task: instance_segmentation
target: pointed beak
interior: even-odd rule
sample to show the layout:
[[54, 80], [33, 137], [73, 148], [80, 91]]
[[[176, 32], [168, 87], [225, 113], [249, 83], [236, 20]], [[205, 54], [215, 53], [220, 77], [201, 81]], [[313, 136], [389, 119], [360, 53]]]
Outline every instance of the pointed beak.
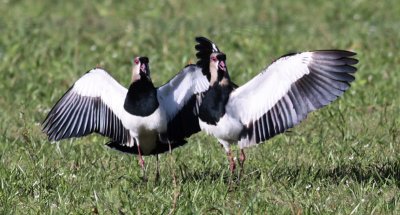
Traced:
[[141, 72], [146, 75], [146, 77], [150, 80], [151, 80], [150, 71], [148, 63], [142, 63], [140, 67], [140, 72]]
[[140, 71], [147, 74], [147, 69], [148, 65], [147, 67], [146, 63], [142, 63], [140, 67]]
[[220, 61], [218, 67], [219, 69], [225, 72], [226, 72], [226, 66], [224, 61]]

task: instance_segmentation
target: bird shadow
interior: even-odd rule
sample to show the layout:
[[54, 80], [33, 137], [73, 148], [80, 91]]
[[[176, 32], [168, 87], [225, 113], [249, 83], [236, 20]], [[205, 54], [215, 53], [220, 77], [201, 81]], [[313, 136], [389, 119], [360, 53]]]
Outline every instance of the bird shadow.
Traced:
[[223, 183], [227, 185], [238, 184], [241, 182], [260, 180], [263, 175], [267, 177], [274, 182], [284, 180], [294, 184], [299, 181], [314, 181], [327, 180], [335, 184], [339, 184], [351, 180], [360, 183], [375, 183], [378, 185], [383, 185], [389, 183], [393, 183], [400, 188], [400, 161], [389, 161], [382, 163], [365, 164], [355, 163], [339, 164], [332, 167], [324, 167], [312, 165], [284, 166], [274, 167], [270, 169], [265, 169], [255, 168], [247, 166], [242, 175], [236, 174], [232, 174], [227, 170], [218, 169], [205, 167], [203, 170], [193, 170], [184, 164], [178, 166], [180, 182], [185, 183], [204, 181], [208, 181], [211, 183]]
[[182, 183], [191, 182], [205, 181], [216, 182], [220, 182], [221, 181], [225, 183], [228, 183], [230, 178], [226, 171], [219, 169], [220, 170], [213, 168], [215, 169], [205, 167], [200, 170], [193, 170], [185, 164], [179, 164], [177, 168], [178, 168], [179, 171], [178, 171], [180, 179], [181, 179]]
[[396, 186], [400, 188], [400, 160], [398, 161], [389, 161], [382, 163], [372, 163], [367, 165], [358, 163], [339, 164], [331, 168], [310, 166], [305, 165], [297, 166], [291, 166], [275, 168], [269, 174], [273, 181], [280, 181], [285, 178], [292, 182], [295, 182], [305, 177], [309, 180], [315, 181], [327, 179], [333, 183], [338, 184], [343, 183], [341, 182], [351, 180], [359, 183], [372, 182], [381, 185], [388, 183], [388, 181], [393, 181]]

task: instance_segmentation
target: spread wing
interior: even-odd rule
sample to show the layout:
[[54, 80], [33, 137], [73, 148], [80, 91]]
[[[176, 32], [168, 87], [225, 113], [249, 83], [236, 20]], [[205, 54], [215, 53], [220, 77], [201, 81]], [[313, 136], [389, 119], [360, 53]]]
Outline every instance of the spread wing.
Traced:
[[94, 132], [106, 136], [119, 143], [125, 143], [130, 139], [129, 130], [123, 125], [123, 118], [127, 114], [123, 108], [124, 100], [128, 90], [122, 86], [105, 71], [101, 69], [97, 68], [89, 71], [78, 80], [74, 84], [62, 97], [51, 110], [43, 123], [43, 130], [48, 136], [49, 140], [53, 140], [57, 141], [63, 139], [73, 137], [81, 137]]
[[352, 52], [337, 50], [331, 50], [329, 51], [319, 51], [298, 53], [282, 57], [274, 62], [246, 84], [240, 87], [232, 93], [227, 105], [227, 112], [240, 119], [246, 128], [242, 133], [240, 142], [239, 143], [242, 147], [252, 145], [264, 141], [277, 134], [281, 133], [299, 123], [306, 117], [308, 113], [324, 106], [335, 100], [340, 96], [350, 87], [350, 83], [356, 78], [352, 75], [357, 69], [353, 66], [359, 61], [351, 57], [356, 54]]
[[196, 95], [207, 90], [209, 86], [209, 83], [206, 77], [204, 76], [200, 67], [194, 65], [190, 65], [186, 67], [167, 83], [159, 88], [157, 93], [160, 105], [166, 111], [168, 123], [168, 138], [174, 140], [179, 140], [199, 131], [200, 129], [198, 122], [196, 110]]

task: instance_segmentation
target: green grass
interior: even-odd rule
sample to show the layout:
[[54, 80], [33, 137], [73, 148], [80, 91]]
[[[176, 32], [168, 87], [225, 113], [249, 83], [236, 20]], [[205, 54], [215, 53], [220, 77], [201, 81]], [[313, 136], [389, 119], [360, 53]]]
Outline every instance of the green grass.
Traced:
[[[400, 214], [400, 56], [400, 6], [397, 1], [247, 1], [228, 2], [220, 1], [141, 1], [123, 2], [107, 0], [94, 3], [75, 1], [16, 1], [0, 0], [0, 214], [82, 213], [121, 214], [166, 214], [172, 211], [177, 214], [199, 213], [204, 214], [276, 213], [391, 214]], [[260, 145], [246, 150], [248, 159], [244, 173], [239, 184], [234, 176], [231, 180], [225, 155], [216, 140], [202, 133], [194, 135], [186, 146], [161, 156], [161, 181], [154, 184], [155, 157], [145, 157], [150, 179], [147, 183], [141, 180], [141, 171], [134, 157], [107, 149], [103, 145], [107, 140], [97, 135], [50, 144], [40, 129], [40, 124], [48, 111], [73, 82], [88, 70], [98, 65], [105, 67], [121, 84], [128, 85], [132, 57], [146, 54], [150, 59], [153, 80], [158, 85], [163, 84], [189, 62], [194, 62], [194, 36], [205, 35], [214, 40], [228, 56], [228, 67], [234, 81], [241, 84], [249, 80], [274, 59], [288, 52], [332, 48], [355, 50], [359, 59], [357, 78], [352, 87], [342, 98], [325, 108], [312, 114], [299, 126]]]

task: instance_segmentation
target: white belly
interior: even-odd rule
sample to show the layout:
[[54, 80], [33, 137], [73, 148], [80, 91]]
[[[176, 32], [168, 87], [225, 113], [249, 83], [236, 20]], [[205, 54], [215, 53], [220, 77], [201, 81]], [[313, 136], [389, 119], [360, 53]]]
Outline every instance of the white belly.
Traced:
[[199, 123], [202, 130], [218, 139], [227, 141], [228, 142], [237, 142], [239, 138], [240, 132], [242, 131], [243, 125], [237, 120], [233, 118], [227, 114], [225, 114], [218, 122], [216, 125], [211, 125], [206, 123], [199, 119]]
[[167, 124], [166, 115], [164, 111], [159, 108], [150, 115], [145, 117], [136, 116], [128, 114], [127, 118], [124, 121], [124, 126], [130, 130], [132, 134], [137, 134], [134, 136], [138, 136], [140, 133], [144, 132], [153, 131], [161, 133], [166, 131], [167, 129]]
[[[150, 115], [145, 117], [135, 116], [130, 114], [126, 112], [126, 116], [123, 122], [125, 128], [129, 129], [131, 137], [137, 140], [141, 150], [144, 155], [149, 154], [156, 146], [159, 134], [167, 131], [167, 121], [165, 112], [159, 108]], [[131, 145], [133, 141], [127, 144], [133, 147], [138, 147]]]

